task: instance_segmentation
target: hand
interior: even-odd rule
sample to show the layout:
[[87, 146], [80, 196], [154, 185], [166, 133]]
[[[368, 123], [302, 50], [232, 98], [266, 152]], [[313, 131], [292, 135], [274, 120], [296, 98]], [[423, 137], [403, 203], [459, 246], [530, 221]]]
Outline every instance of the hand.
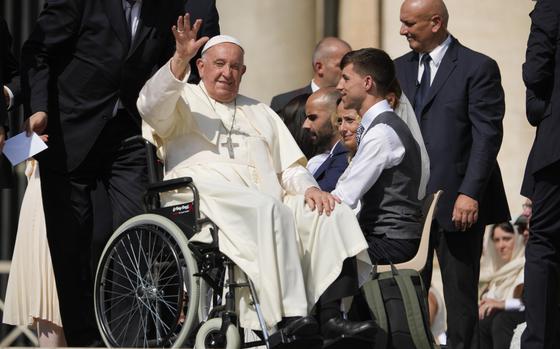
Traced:
[[505, 301], [501, 301], [493, 299], [484, 299], [480, 302], [479, 307], [479, 319], [481, 320], [489, 316], [498, 311], [506, 309], [505, 308]]
[[335, 202], [341, 203], [340, 200], [329, 193], [323, 191], [316, 187], [311, 187], [306, 190], [304, 195], [306, 202], [312, 211], [314, 211], [316, 207], [320, 216], [324, 211], [328, 217], [335, 207]]
[[175, 38], [176, 51], [173, 56], [171, 66], [172, 71], [176, 77], [179, 75], [184, 75], [185, 72], [190, 60], [195, 56], [198, 51], [209, 39], [207, 36], [201, 38], [197, 40], [197, 34], [202, 24], [202, 19], [197, 19], [191, 29], [190, 20], [190, 16], [188, 13], [183, 16], [179, 16], [177, 20], [177, 24], [172, 27], [172, 31]]
[[0, 153], [2, 152], [5, 141], [5, 131], [3, 126], [1, 124], [0, 127]]
[[478, 221], [478, 204], [477, 200], [473, 199], [468, 196], [463, 194], [459, 194], [456, 200], [454, 207], [452, 216], [452, 220], [458, 230], [465, 231]]
[[42, 135], [46, 129], [47, 125], [48, 118], [47, 113], [43, 112], [44, 111], [40, 111], [35, 113], [24, 122], [24, 128], [28, 136], [29, 136], [34, 132], [40, 135]]

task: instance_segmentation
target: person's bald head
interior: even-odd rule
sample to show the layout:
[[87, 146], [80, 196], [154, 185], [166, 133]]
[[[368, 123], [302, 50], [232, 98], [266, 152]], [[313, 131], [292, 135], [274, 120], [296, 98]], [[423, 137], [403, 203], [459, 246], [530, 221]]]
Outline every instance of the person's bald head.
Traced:
[[347, 42], [335, 37], [324, 37], [316, 46], [313, 55], [313, 65], [314, 75], [313, 79], [319, 87], [333, 87], [337, 85], [341, 75], [340, 62], [342, 58], [347, 52], [351, 51], [351, 47]]
[[400, 34], [406, 37], [409, 43], [410, 48], [419, 53], [428, 53], [443, 42], [448, 35], [447, 28], [449, 16], [445, 3], [441, 0], [406, 0], [401, 4], [400, 17], [401, 25]]
[[313, 93], [308, 99], [305, 106], [306, 118], [302, 126], [305, 131], [307, 131], [313, 143], [317, 146], [319, 151], [323, 151], [332, 148], [339, 138], [336, 125], [337, 119], [337, 102], [341, 95], [334, 87], [322, 88]]

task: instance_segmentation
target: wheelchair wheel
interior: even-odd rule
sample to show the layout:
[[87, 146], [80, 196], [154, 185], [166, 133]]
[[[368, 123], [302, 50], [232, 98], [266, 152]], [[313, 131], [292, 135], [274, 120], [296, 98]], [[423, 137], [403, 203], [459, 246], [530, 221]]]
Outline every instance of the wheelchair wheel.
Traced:
[[110, 347], [179, 347], [184, 343], [189, 333], [198, 322], [199, 280], [192, 275], [198, 271], [197, 263], [189, 250], [186, 235], [170, 220], [162, 216], [151, 214], [145, 214], [130, 219], [118, 228], [109, 241], [103, 252], [97, 271], [95, 282], [95, 313], [98, 326], [105, 344]]
[[222, 324], [222, 318], [213, 318], [204, 323], [200, 328], [196, 336], [195, 349], [223, 348], [224, 349], [239, 349], [241, 346], [240, 336], [236, 326], [233, 324], [229, 325], [224, 336], [220, 336], [220, 331]]

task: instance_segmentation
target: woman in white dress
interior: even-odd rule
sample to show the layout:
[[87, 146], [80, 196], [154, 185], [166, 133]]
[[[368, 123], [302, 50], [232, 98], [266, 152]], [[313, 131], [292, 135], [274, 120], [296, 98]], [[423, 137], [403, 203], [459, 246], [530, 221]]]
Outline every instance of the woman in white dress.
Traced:
[[38, 163], [34, 160], [27, 161], [26, 174], [28, 181], [20, 212], [16, 239], [6, 293], [5, 306], [2, 322], [11, 325], [36, 327], [40, 347], [59, 347], [66, 346], [62, 325], [55, 281], [47, 238], [41, 191], [40, 179]]

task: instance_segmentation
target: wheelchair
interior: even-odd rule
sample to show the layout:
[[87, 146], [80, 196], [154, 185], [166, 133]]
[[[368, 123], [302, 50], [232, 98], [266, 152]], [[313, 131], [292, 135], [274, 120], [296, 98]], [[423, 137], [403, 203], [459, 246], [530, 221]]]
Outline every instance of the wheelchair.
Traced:
[[[133, 137], [130, 142], [143, 142], [146, 148], [149, 183], [144, 199], [146, 213], [132, 218], [121, 225], [112, 235], [102, 254], [95, 277], [94, 294], [95, 317], [104, 343], [109, 347], [194, 347], [198, 349], [209, 348], [246, 348], [265, 345], [268, 349], [287, 345], [291, 346], [300, 338], [285, 336], [280, 330], [271, 336], [266, 327], [254, 286], [245, 274], [244, 282], [235, 282], [234, 263], [218, 250], [218, 229], [209, 219], [201, 217], [199, 209], [199, 194], [192, 180], [188, 177], [162, 181], [162, 167], [158, 162], [153, 145], [140, 137]], [[235, 307], [235, 291], [242, 287], [247, 287], [261, 327], [260, 340], [244, 342], [244, 331], [239, 325]], [[193, 194], [193, 201], [167, 207], [160, 207], [159, 194], [187, 187]], [[209, 229], [212, 237], [212, 243], [192, 242], [188, 240], [202, 229]]]

